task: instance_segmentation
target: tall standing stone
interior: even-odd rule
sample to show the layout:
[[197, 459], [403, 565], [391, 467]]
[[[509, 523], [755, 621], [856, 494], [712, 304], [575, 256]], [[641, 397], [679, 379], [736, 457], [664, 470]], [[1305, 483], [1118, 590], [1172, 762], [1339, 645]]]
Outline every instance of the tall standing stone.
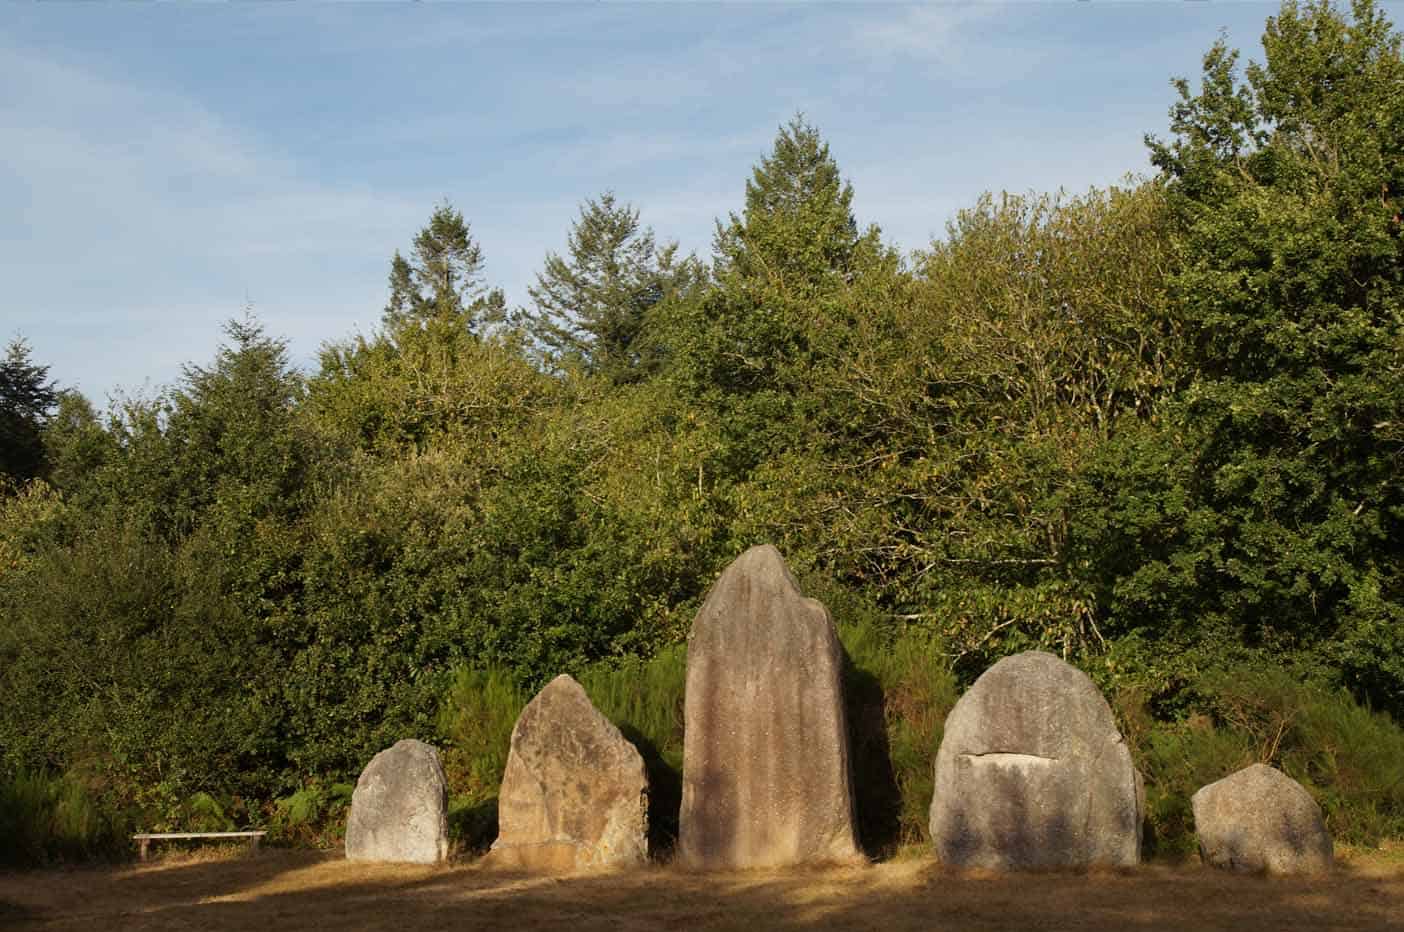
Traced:
[[1085, 673], [1044, 652], [1027, 652], [997, 661], [959, 700], [949, 715], [935, 765], [935, 788], [930, 813], [930, 833], [940, 861], [959, 866], [1006, 869], [1136, 865], [1139, 861], [1143, 799], [1142, 783], [1108, 704]]
[[1317, 803], [1301, 784], [1270, 766], [1256, 763], [1197, 791], [1191, 801], [1202, 860], [1213, 866], [1236, 871], [1278, 873], [1314, 873], [1329, 870], [1333, 861], [1333, 845]]
[[404, 739], [376, 755], [361, 773], [353, 794], [345, 841], [347, 860], [409, 862], [431, 864], [446, 860], [448, 852], [446, 779], [436, 750], [431, 746], [415, 739]]
[[634, 746], [593, 706], [583, 688], [571, 677], [563, 674], [554, 679], [524, 708], [515, 725], [498, 803], [499, 835], [486, 860], [489, 865], [533, 870], [566, 871], [639, 864], [647, 859], [647, 778], [644, 761]]
[[778, 551], [769, 545], [751, 548], [726, 568], [694, 620], [688, 643], [683, 784], [678, 851], [679, 863], [691, 868], [730, 869], [860, 860], [857, 846], [841, 677], [843, 656], [832, 620], [822, 603], [804, 597]]

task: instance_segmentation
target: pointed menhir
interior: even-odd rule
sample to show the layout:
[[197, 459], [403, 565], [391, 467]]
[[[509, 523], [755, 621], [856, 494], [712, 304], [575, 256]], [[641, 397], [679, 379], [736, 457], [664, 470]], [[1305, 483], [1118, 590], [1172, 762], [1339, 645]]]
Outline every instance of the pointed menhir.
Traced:
[[485, 864], [551, 873], [636, 865], [646, 861], [648, 785], [644, 761], [635, 747], [596, 709], [579, 683], [566, 674], [554, 678], [524, 709], [515, 724], [499, 799], [499, 833]]
[[688, 644], [683, 783], [678, 859], [687, 868], [728, 869], [859, 861], [841, 678], [843, 653], [830, 615], [821, 603], [804, 597], [778, 551], [769, 545], [750, 548], [722, 573], [694, 621]]

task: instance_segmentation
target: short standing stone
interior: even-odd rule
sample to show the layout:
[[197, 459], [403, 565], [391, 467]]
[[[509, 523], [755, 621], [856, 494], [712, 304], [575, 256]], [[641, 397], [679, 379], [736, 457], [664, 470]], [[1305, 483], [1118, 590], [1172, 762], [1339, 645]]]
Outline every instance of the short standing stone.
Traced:
[[498, 803], [499, 835], [485, 862], [494, 866], [547, 871], [568, 871], [639, 864], [647, 859], [647, 780], [644, 763], [637, 749], [593, 706], [582, 687], [571, 676], [561, 675], [552, 680], [523, 710], [515, 725]]
[[821, 603], [804, 597], [776, 548], [762, 545], [748, 550], [724, 571], [695, 618], [688, 643], [683, 781], [678, 857], [681, 864], [690, 868], [731, 869], [858, 860], [841, 676], [843, 656], [831, 618]]
[[446, 780], [437, 752], [432, 746], [413, 739], [405, 739], [376, 755], [361, 773], [354, 791], [346, 834], [346, 857], [350, 860], [390, 861], [432, 864], [445, 860], [448, 852], [447, 827]]
[[1255, 764], [1200, 789], [1191, 800], [1202, 860], [1213, 866], [1240, 871], [1280, 873], [1313, 873], [1330, 869], [1334, 850], [1318, 804], [1299, 783], [1269, 765]]
[[1087, 675], [1048, 653], [1027, 652], [997, 661], [961, 698], [948, 716], [935, 767], [935, 788], [930, 813], [930, 833], [940, 861], [957, 866], [1008, 869], [1136, 865], [1139, 859], [1143, 797], [1142, 785], [1108, 704]]

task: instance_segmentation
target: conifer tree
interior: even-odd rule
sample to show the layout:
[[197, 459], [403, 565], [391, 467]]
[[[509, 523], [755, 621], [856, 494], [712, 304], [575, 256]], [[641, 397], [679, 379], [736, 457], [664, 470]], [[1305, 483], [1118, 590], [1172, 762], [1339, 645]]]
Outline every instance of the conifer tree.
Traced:
[[461, 212], [445, 201], [435, 209], [428, 224], [415, 236], [411, 257], [407, 259], [396, 251], [389, 276], [390, 296], [382, 318], [385, 325], [391, 332], [408, 324], [422, 324], [435, 319], [465, 318], [470, 330], [482, 319], [492, 316], [492, 309], [503, 304], [498, 292], [487, 292], [483, 283], [483, 259], [481, 250]]
[[837, 165], [818, 130], [798, 114], [779, 129], [771, 152], [755, 167], [745, 190], [745, 207], [742, 215], [732, 213], [725, 224], [718, 220], [715, 242], [717, 273], [766, 278], [793, 286], [800, 283], [817, 284], [827, 277], [848, 275], [861, 239], [871, 238], [876, 242], [875, 229], [861, 237], [852, 210], [853, 187], [842, 179]]
[[47, 377], [49, 367], [32, 363], [29, 345], [18, 337], [9, 344], [4, 358], [0, 363], [0, 476], [22, 481], [44, 474], [46, 463], [43, 440], [43, 427], [58, 398], [53, 384]]
[[286, 341], [269, 336], [260, 322], [247, 310], [243, 319], [229, 319], [223, 327], [227, 341], [220, 346], [212, 366], [189, 364], [183, 368], [182, 384], [171, 393], [165, 440], [168, 445], [169, 483], [161, 502], [176, 529], [197, 526], [204, 508], [223, 509], [244, 517], [293, 512], [305, 458], [293, 416], [304, 392], [304, 380], [290, 363]]
[[850, 292], [864, 273], [891, 266], [896, 259], [882, 245], [875, 225], [861, 234], [852, 211], [853, 187], [845, 181], [818, 130], [798, 115], [779, 129], [772, 150], [755, 168], [745, 187], [745, 210], [716, 225], [714, 264], [715, 288], [672, 315], [669, 350], [677, 374], [695, 390], [749, 396], [771, 392], [787, 397], [810, 380], [814, 366], [832, 353], [818, 344], [839, 345], [852, 322]]
[[698, 276], [693, 258], [677, 259], [677, 243], [657, 246], [652, 229], [640, 225], [638, 209], [619, 201], [608, 190], [597, 199], [585, 200], [567, 238], [567, 256], [549, 253], [535, 285], [528, 290], [537, 310], [527, 313], [530, 334], [553, 356], [578, 359], [589, 369], [617, 382], [630, 381], [642, 372], [646, 355], [640, 341], [647, 310], [669, 295], [686, 289]]

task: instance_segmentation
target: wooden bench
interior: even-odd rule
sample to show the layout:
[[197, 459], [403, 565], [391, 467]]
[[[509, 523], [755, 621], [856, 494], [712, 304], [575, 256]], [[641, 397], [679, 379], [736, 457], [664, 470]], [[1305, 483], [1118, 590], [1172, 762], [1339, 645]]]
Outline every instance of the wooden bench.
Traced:
[[267, 831], [235, 831], [233, 832], [189, 832], [143, 833], [135, 834], [131, 837], [138, 843], [140, 860], [146, 861], [150, 842], [160, 840], [209, 839], [225, 839], [240, 838], [249, 839], [253, 850], [257, 851], [261, 837], [266, 835]]

